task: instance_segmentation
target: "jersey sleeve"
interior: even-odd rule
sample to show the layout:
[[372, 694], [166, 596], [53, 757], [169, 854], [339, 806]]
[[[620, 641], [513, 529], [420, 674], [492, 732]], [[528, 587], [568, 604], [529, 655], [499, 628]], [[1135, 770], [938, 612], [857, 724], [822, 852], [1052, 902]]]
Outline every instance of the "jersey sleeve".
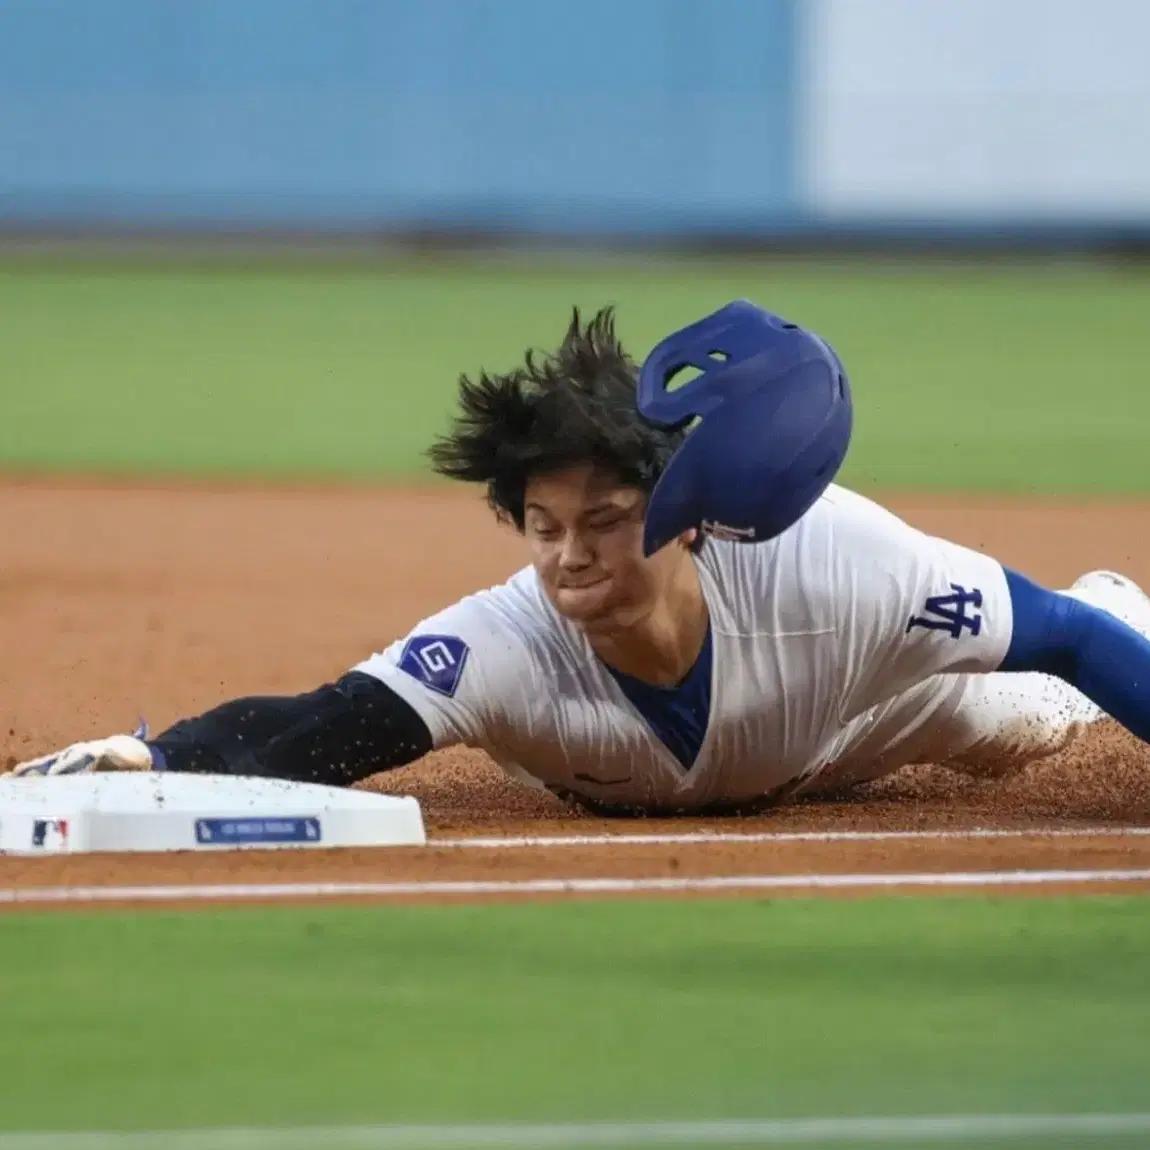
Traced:
[[488, 746], [510, 712], [522, 708], [523, 698], [533, 678], [527, 665], [525, 641], [499, 614], [478, 597], [471, 597], [423, 621], [404, 638], [357, 664], [353, 669], [376, 677], [407, 702], [427, 725], [436, 749], [462, 744]]
[[1011, 641], [1014, 614], [1005, 572], [1000, 562], [980, 552], [918, 530], [874, 504], [874, 512], [838, 515], [828, 558], [834, 572], [834, 616], [848, 668], [842, 717], [854, 716], [936, 675], [952, 673], [990, 673], [1001, 665]]

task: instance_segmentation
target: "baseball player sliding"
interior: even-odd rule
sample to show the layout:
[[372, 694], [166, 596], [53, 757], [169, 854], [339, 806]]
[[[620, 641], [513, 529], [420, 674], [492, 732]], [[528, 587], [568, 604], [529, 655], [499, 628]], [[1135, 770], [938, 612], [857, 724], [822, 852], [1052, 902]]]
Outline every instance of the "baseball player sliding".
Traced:
[[[985, 555], [914, 529], [880, 506], [833, 483], [852, 431], [852, 396], [841, 362], [823, 339], [741, 300], [667, 337], [637, 369], [616, 338], [610, 308], [584, 323], [577, 312], [558, 350], [533, 355], [511, 373], [462, 378], [455, 425], [428, 453], [440, 475], [485, 485], [492, 508], [524, 537], [531, 563], [505, 583], [453, 603], [335, 681], [300, 696], [238, 698], [149, 738], [146, 730], [78, 744], [15, 767], [17, 776], [117, 770], [235, 773], [347, 785], [457, 743], [482, 748], [515, 779], [599, 809], [625, 813], [701, 812], [841, 789], [916, 762], [943, 763], [978, 773], [1003, 774], [1063, 747], [1088, 724], [1108, 713], [1144, 740], [1150, 735], [1150, 601], [1128, 578], [1105, 572], [1088, 573], [1066, 591], [1050, 591]], [[673, 386], [686, 366], [695, 378]]]

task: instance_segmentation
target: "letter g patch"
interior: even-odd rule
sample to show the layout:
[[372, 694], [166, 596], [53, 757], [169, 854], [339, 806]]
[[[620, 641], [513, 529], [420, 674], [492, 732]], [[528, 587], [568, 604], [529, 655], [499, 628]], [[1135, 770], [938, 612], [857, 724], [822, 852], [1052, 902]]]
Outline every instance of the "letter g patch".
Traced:
[[466, 643], [458, 637], [445, 635], [421, 635], [410, 638], [404, 647], [399, 660], [400, 669], [436, 692], [448, 697], [453, 697], [457, 689], [470, 652]]

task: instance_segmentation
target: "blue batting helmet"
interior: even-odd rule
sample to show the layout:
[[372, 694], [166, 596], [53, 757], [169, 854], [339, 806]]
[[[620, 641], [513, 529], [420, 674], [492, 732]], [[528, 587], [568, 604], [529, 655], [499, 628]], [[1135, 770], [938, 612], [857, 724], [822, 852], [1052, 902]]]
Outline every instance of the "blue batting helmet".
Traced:
[[[833, 349], [818, 336], [742, 299], [668, 336], [652, 350], [641, 367], [637, 402], [642, 415], [657, 426], [677, 428], [699, 419], [674, 454], [651, 494], [645, 522], [644, 549], [649, 556], [688, 528], [698, 527], [718, 537], [754, 543], [776, 537], [798, 521], [828, 488], [845, 458], [853, 427], [852, 399], [847, 374]], [[675, 375], [687, 366], [702, 372], [680, 388], [668, 389]]]

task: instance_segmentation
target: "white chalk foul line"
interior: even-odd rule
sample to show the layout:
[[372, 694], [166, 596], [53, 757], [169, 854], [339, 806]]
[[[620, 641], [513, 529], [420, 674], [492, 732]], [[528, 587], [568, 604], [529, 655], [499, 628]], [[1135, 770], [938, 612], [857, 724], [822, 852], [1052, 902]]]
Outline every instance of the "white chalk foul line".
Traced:
[[150, 1132], [0, 1133], [0, 1150], [138, 1150], [301, 1150], [324, 1146], [336, 1150], [480, 1150], [484, 1148], [522, 1148], [526, 1150], [581, 1150], [592, 1147], [741, 1146], [773, 1146], [923, 1143], [976, 1144], [987, 1140], [1036, 1139], [1126, 1138], [1150, 1132], [1150, 1113], [1096, 1114], [971, 1115], [686, 1122], [463, 1126], [356, 1126], [288, 1129], [232, 1128]]
[[988, 839], [1122, 837], [1150, 837], [1150, 827], [1036, 828], [1026, 829], [977, 828], [960, 830], [756, 832], [670, 832], [551, 836], [430, 838], [429, 846], [469, 849], [495, 849], [629, 845], [673, 845], [814, 842], [874, 842], [907, 840], [954, 841]]
[[33, 887], [0, 889], [0, 905], [22, 904], [184, 901], [245, 901], [356, 898], [586, 894], [682, 893], [735, 891], [879, 889], [919, 887], [952, 888], [1150, 882], [1150, 868], [1081, 870], [1016, 870], [963, 872], [788, 874], [634, 878], [567, 878], [512, 880], [359, 882]]

